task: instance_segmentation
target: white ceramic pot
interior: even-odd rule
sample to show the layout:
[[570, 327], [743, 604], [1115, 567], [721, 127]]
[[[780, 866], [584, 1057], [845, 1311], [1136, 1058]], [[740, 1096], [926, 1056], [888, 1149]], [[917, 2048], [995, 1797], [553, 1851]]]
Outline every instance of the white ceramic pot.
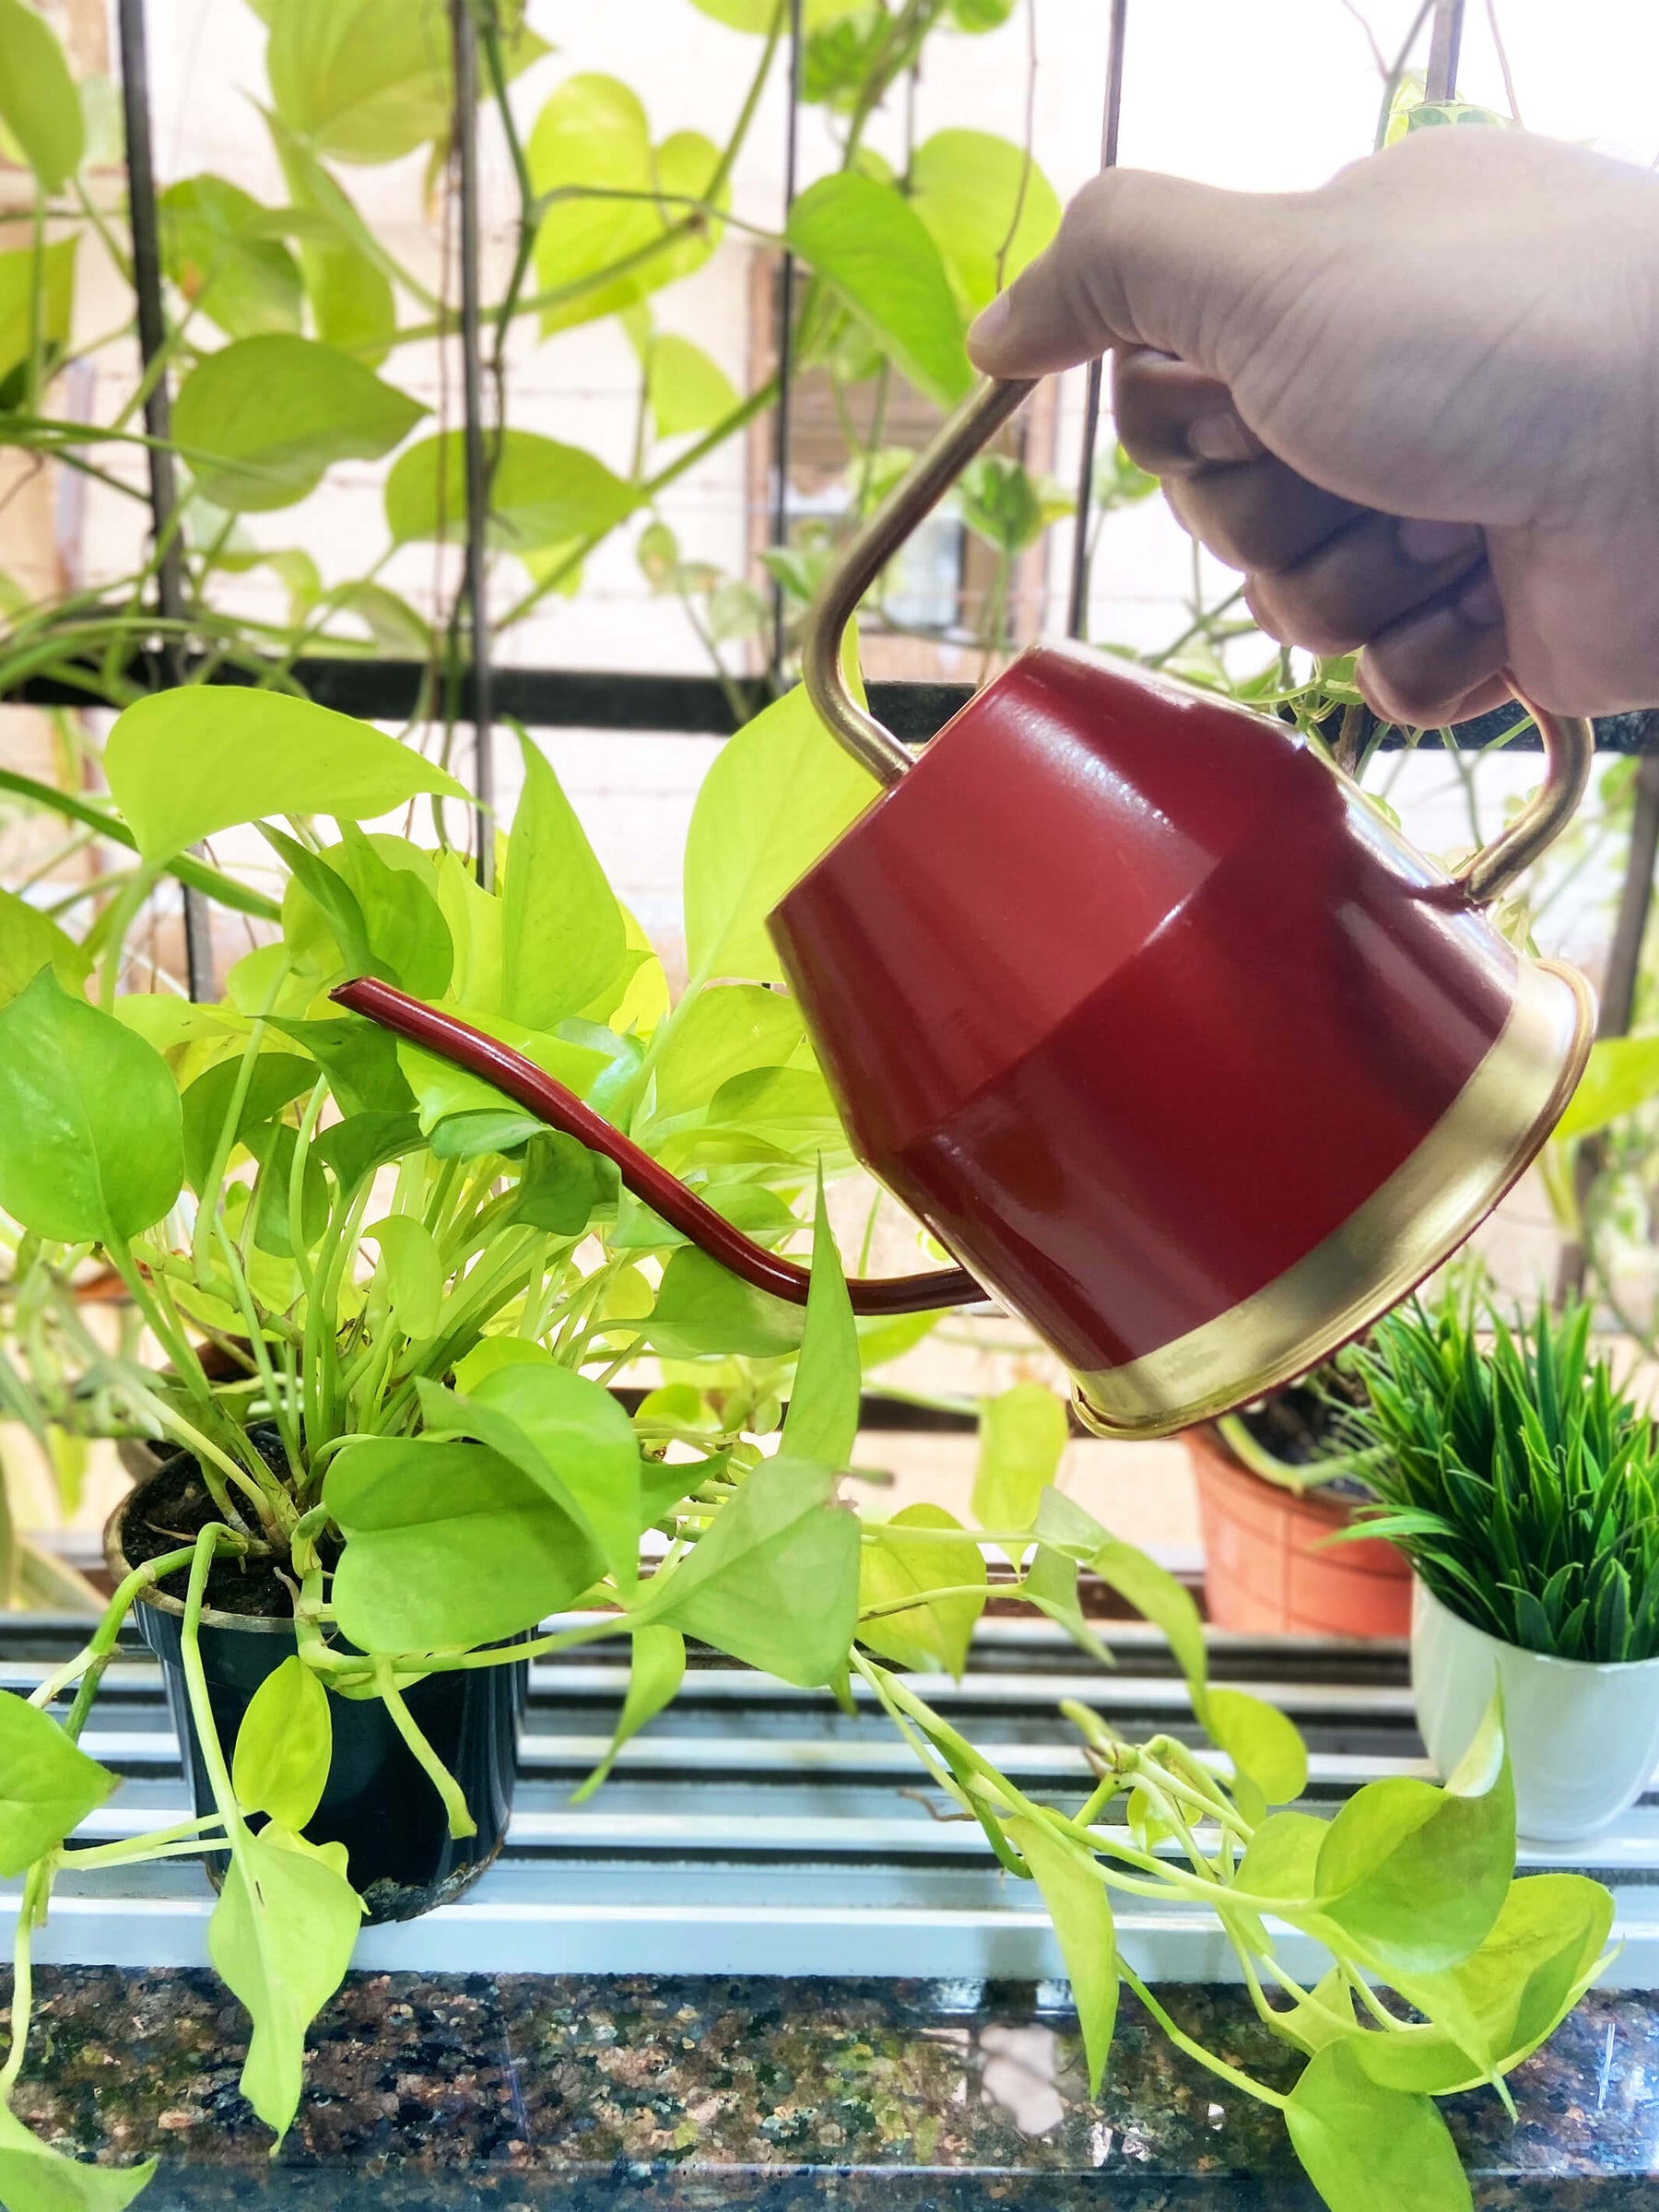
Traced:
[[1659, 1766], [1659, 1660], [1606, 1665], [1559, 1659], [1503, 1643], [1452, 1614], [1419, 1581], [1415, 1582], [1410, 1659], [1418, 1720], [1430, 1759], [1442, 1778], [1451, 1773], [1476, 1734], [1497, 1687], [1502, 1690], [1504, 1719], [1516, 1794], [1518, 1833], [1531, 1841], [1565, 1844], [1590, 1837], [1614, 1820], [1640, 1796]]

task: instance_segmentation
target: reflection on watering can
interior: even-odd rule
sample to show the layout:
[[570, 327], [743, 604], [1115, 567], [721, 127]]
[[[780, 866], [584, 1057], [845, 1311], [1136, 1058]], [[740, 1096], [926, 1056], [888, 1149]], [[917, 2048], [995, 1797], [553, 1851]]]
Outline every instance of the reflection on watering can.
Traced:
[[[1072, 1370], [1081, 1417], [1101, 1434], [1158, 1436], [1243, 1403], [1312, 1366], [1394, 1304], [1454, 1250], [1521, 1175], [1571, 1096], [1592, 1041], [1594, 1000], [1574, 970], [1517, 953], [1481, 912], [1555, 837], [1582, 796], [1594, 746], [1588, 723], [1535, 712], [1548, 760], [1545, 784], [1505, 832], [1452, 877], [1427, 862], [1343, 776], [1279, 721], [1070, 644], [1032, 647], [969, 703], [915, 759], [850, 696], [839, 644], [858, 601], [905, 536], [1030, 387], [980, 386], [841, 557], [815, 606], [803, 660], [806, 687], [826, 725], [888, 788], [779, 904], [770, 928], [858, 1157], [969, 1268], [853, 1285], [857, 1310], [892, 1313], [995, 1296], [1033, 1326]], [[806, 1272], [755, 1245], [576, 1098], [509, 1049], [374, 981], [338, 990], [340, 1002], [473, 1071], [616, 1161], [628, 1186], [684, 1233], [758, 1287], [802, 1300]]]

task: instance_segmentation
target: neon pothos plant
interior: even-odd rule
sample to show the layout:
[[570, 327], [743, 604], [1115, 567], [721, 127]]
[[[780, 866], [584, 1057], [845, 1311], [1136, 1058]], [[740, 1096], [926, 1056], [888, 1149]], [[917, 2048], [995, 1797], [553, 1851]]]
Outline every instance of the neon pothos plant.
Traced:
[[[789, 49], [789, 0], [696, 0], [709, 48], [734, 65], [722, 132], [657, 131], [635, 90], [606, 73], [565, 73], [528, 109], [523, 75], [554, 51], [525, 26], [522, 0], [477, 0], [483, 128], [501, 140], [516, 194], [514, 249], [500, 292], [486, 302], [491, 544], [500, 626], [579, 590], [585, 560], [614, 531], [633, 530], [653, 579], [673, 577], [717, 662], [724, 641], [757, 630], [768, 612], [748, 581], [663, 557], [662, 494], [777, 404], [776, 375], [741, 393], [702, 346], [657, 319], [660, 297], [700, 268], [730, 233], [805, 265], [793, 351], [856, 398], [869, 432], [853, 440], [852, 470], [865, 474], [900, 391], [946, 406], [967, 390], [966, 323], [1053, 234], [1059, 204], [1029, 147], [987, 132], [946, 127], [911, 148], [898, 171], [866, 143], [871, 118], [919, 72], [930, 41], [996, 29], [1013, 0], [888, 7], [886, 0], [818, 0], [808, 9], [799, 97], [829, 115], [836, 167], [799, 197], [784, 231], [751, 225], [731, 213], [733, 177]], [[427, 151], [429, 187], [443, 190], [456, 102], [446, 0], [254, 0], [268, 36], [249, 124], [268, 138], [283, 183], [268, 204], [230, 177], [206, 172], [168, 182], [159, 200], [165, 339], [152, 371], [173, 390], [171, 448], [183, 491], [175, 525], [130, 572], [89, 591], [38, 600], [0, 576], [0, 690], [45, 670], [116, 704], [137, 695], [130, 662], [159, 637], [267, 675], [314, 650], [371, 651], [431, 665], [431, 710], [447, 712], [461, 659], [455, 625], [432, 626], [382, 574], [404, 547], [461, 535], [466, 509], [459, 432], [399, 383], [403, 349], [459, 330], [455, 299], [399, 258], [359, 205], [360, 173]], [[95, 245], [130, 278], [129, 240], [86, 181], [88, 167], [120, 159], [100, 124], [100, 88], [76, 84], [53, 30], [29, 0], [0, 0], [0, 152], [31, 172], [36, 204], [0, 224], [0, 441], [56, 461], [119, 500], [144, 497], [112, 460], [144, 441], [136, 392], [92, 423], [73, 419], [53, 387], [64, 368], [131, 345], [131, 320], [87, 340], [76, 318], [78, 265]], [[515, 418], [509, 370], [530, 334], [541, 342], [617, 317], [637, 359], [636, 431], [626, 461], [546, 435]], [[300, 506], [340, 463], [389, 458], [382, 551], [359, 573], [324, 576], [311, 553], [245, 522]], [[257, 618], [236, 603], [238, 580], [263, 568], [288, 596], [288, 619]], [[170, 554], [182, 558], [182, 606], [157, 612], [153, 582]]]

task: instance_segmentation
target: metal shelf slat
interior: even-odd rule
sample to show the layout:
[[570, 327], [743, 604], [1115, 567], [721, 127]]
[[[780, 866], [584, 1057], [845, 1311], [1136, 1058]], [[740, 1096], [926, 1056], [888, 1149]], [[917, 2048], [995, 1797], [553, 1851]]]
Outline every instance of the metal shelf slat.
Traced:
[[[501, 1858], [467, 1896], [418, 1922], [364, 1932], [357, 1962], [367, 1970], [656, 1971], [1047, 1979], [1064, 1971], [1032, 1887], [1003, 1877], [973, 1823], [933, 1818], [925, 1776], [867, 1700], [851, 1718], [830, 1700], [699, 1653], [678, 1703], [623, 1748], [609, 1786], [582, 1807], [568, 1793], [603, 1753], [628, 1682], [624, 1666], [575, 1653], [533, 1666], [514, 1815]], [[998, 1763], [1037, 1794], [1076, 1794], [1087, 1765], [1054, 1706], [1063, 1696], [1163, 1726], [1189, 1717], [1185, 1693], [1158, 1634], [1138, 1624], [1107, 1624], [1119, 1667], [1103, 1671], [1048, 1624], [994, 1618], [982, 1624], [964, 1681], [912, 1677], [919, 1692], [960, 1716], [986, 1716], [975, 1732]], [[1429, 1771], [1415, 1728], [1403, 1647], [1214, 1637], [1215, 1676], [1247, 1686], [1297, 1715], [1310, 1741], [1310, 1799], [1324, 1809], [1373, 1779]], [[122, 1966], [204, 1965], [212, 1895], [196, 1863], [183, 1859], [64, 1877], [38, 1947], [43, 1961]], [[126, 1649], [105, 1680], [83, 1743], [124, 1775], [124, 1786], [77, 1831], [85, 1843], [131, 1837], [186, 1811], [186, 1791], [159, 1669], [144, 1652]], [[1647, 1797], [1591, 1846], [1574, 1852], [1523, 1847], [1523, 1870], [1577, 1865], [1607, 1880], [1618, 1897], [1616, 1983], [1659, 1985], [1659, 1796]], [[1143, 1976], [1164, 1981], [1230, 1979], [1236, 1967], [1205, 1913], [1128, 1899], [1117, 1914], [1125, 1955]], [[25, 1693], [79, 1642], [74, 1623], [0, 1622], [0, 1684]], [[1315, 1947], [1288, 1934], [1283, 1956], [1293, 1972], [1314, 1967]]]

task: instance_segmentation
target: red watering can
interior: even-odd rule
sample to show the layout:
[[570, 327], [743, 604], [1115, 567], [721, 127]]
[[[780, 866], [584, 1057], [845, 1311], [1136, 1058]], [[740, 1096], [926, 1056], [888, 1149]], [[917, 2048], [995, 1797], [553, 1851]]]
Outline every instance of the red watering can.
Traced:
[[[1452, 877], [1419, 856], [1347, 779], [1279, 721], [1068, 643], [1033, 646], [972, 700], [915, 759], [852, 698], [841, 668], [840, 640], [861, 597], [906, 535], [1031, 387], [1006, 382], [979, 387], [845, 550], [813, 608], [803, 667], [821, 719], [886, 790], [779, 904], [770, 927], [858, 1157], [965, 1265], [851, 1288], [860, 1312], [920, 1310], [995, 1295], [1039, 1333], [1072, 1370], [1080, 1416], [1100, 1434], [1156, 1437], [1248, 1401], [1312, 1366], [1388, 1309], [1453, 1251], [1524, 1171], [1571, 1098], [1590, 1048], [1594, 1004], [1573, 969], [1516, 952], [1483, 912], [1558, 833], [1582, 796], [1594, 748], [1590, 724], [1534, 711], [1547, 750], [1545, 784], [1501, 836]], [[579, 1100], [509, 1049], [376, 982], [359, 981], [335, 994], [345, 1004], [477, 1074], [616, 1161], [629, 1187], [682, 1231], [759, 1288], [804, 1300], [807, 1273], [754, 1244]]]

